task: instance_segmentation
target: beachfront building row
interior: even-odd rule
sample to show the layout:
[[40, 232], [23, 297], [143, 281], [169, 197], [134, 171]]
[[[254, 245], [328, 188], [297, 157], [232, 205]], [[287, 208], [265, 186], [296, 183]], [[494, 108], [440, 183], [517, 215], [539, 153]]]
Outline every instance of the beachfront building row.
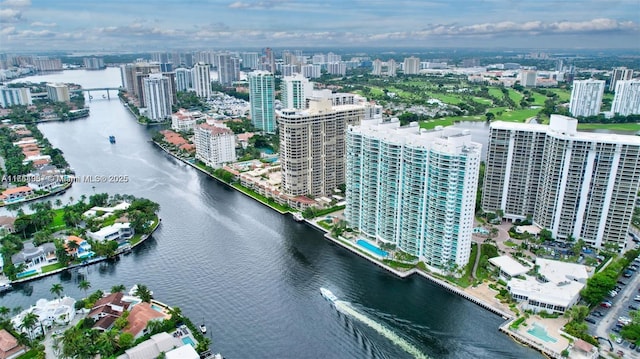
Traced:
[[204, 164], [213, 168], [220, 168], [224, 163], [236, 161], [235, 144], [235, 137], [233, 132], [224, 125], [213, 125], [206, 123], [194, 126], [194, 141], [196, 152], [196, 158], [204, 163]]
[[475, 201], [481, 154], [481, 145], [472, 141], [469, 132], [453, 128], [437, 128], [431, 131], [421, 130], [416, 126], [400, 127], [396, 120], [391, 122], [365, 121], [359, 126], [350, 126], [347, 134], [346, 201], [345, 217], [350, 226], [359, 230], [364, 237], [396, 245], [398, 249], [417, 257], [433, 270], [443, 273], [451, 272], [456, 266], [461, 267], [467, 264], [469, 259], [475, 207]]
[[503, 211], [505, 218], [510, 220], [532, 218], [534, 225], [551, 231], [554, 238], [563, 239], [584, 239], [589, 245], [600, 247], [606, 243], [614, 243], [623, 248], [632, 216], [640, 179], [640, 138], [636, 136], [577, 132], [577, 119], [551, 114], [550, 125], [501, 122], [492, 122], [491, 127], [482, 198], [482, 209], [491, 212]]
[[345, 183], [345, 159], [347, 126], [359, 124], [364, 118], [364, 106], [355, 104], [333, 105], [331, 98], [321, 97], [309, 99], [309, 108], [304, 110], [294, 109], [283, 109], [279, 114], [278, 126], [280, 139], [280, 159], [282, 167], [282, 189], [286, 194], [296, 196], [306, 196], [313, 198], [324, 196], [332, 193], [340, 185]]

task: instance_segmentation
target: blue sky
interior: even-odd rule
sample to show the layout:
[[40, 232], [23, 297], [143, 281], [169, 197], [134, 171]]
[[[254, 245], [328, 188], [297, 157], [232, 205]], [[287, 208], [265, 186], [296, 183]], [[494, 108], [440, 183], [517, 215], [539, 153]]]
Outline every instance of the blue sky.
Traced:
[[640, 0], [426, 0], [366, 0], [228, 0], [0, 0], [0, 51], [98, 50], [109, 51], [183, 49], [204, 49], [295, 46], [302, 47], [428, 47], [586, 48], [625, 48], [640, 49]]

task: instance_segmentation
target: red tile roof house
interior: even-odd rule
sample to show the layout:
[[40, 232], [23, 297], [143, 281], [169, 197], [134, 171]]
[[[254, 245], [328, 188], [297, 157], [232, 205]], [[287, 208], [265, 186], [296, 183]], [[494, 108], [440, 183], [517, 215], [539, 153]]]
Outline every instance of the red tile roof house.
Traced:
[[32, 188], [27, 186], [22, 186], [6, 189], [0, 196], [0, 200], [5, 202], [9, 201], [13, 201], [24, 198], [34, 193]]
[[147, 334], [147, 327], [149, 322], [154, 321], [162, 321], [171, 317], [171, 316], [162, 312], [153, 309], [150, 303], [142, 302], [142, 303], [135, 305], [131, 310], [128, 317], [129, 325], [122, 331], [132, 334], [136, 339]]
[[92, 328], [99, 330], [105, 331], [110, 329], [117, 318], [121, 317], [124, 311], [128, 309], [130, 303], [122, 301], [123, 293], [119, 292], [110, 294], [100, 299], [96, 302], [87, 316], [88, 317], [97, 320]]
[[16, 358], [26, 352], [26, 347], [18, 344], [17, 339], [7, 331], [3, 328], [0, 332], [0, 359], [11, 359]]

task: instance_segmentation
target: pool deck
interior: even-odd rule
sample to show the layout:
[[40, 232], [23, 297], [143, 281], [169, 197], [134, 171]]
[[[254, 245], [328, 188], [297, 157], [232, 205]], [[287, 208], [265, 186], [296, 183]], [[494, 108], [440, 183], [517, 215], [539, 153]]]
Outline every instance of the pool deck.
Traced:
[[[510, 327], [512, 323], [515, 319], [502, 324], [499, 328], [500, 331], [508, 335], [513, 339], [529, 346], [543, 353], [548, 357], [553, 358], [561, 358], [561, 353], [569, 346], [570, 342], [565, 336], [572, 337], [562, 331], [563, 326], [567, 323], [568, 319], [561, 317], [552, 319], [550, 318], [544, 318], [534, 315], [529, 318], [516, 329]], [[547, 334], [556, 340], [556, 342], [547, 342], [527, 332], [533, 328], [534, 322], [544, 328]]]

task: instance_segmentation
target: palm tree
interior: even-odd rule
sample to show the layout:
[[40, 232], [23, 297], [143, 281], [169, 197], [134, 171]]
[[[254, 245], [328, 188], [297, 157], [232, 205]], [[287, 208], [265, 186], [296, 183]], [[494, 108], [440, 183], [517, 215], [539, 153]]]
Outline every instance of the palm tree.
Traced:
[[50, 292], [56, 296], [56, 297], [60, 298], [64, 290], [63, 286], [59, 283], [55, 283], [51, 286], [50, 291]]
[[152, 297], [151, 292], [147, 286], [142, 284], [137, 284], [137, 288], [134, 294], [136, 296], [140, 298], [143, 302], [147, 302], [148, 303], [151, 301]]
[[87, 297], [87, 291], [90, 287], [91, 289], [91, 285], [89, 281], [83, 279], [78, 285], [78, 288], [84, 291], [85, 293], [85, 297]]
[[29, 338], [33, 340], [33, 329], [37, 324], [39, 320], [39, 317], [35, 314], [31, 312], [25, 315], [22, 320], [20, 327], [27, 330], [29, 335]]
[[56, 207], [58, 207], [58, 208], [62, 206], [62, 202], [59, 198], [54, 201], [56, 202], [54, 202]]
[[116, 285], [112, 286], [110, 292], [112, 293], [116, 293], [125, 291], [126, 287], [122, 284], [118, 284], [120, 285]]
[[11, 311], [8, 307], [4, 306], [0, 306], [0, 317], [4, 319]]

